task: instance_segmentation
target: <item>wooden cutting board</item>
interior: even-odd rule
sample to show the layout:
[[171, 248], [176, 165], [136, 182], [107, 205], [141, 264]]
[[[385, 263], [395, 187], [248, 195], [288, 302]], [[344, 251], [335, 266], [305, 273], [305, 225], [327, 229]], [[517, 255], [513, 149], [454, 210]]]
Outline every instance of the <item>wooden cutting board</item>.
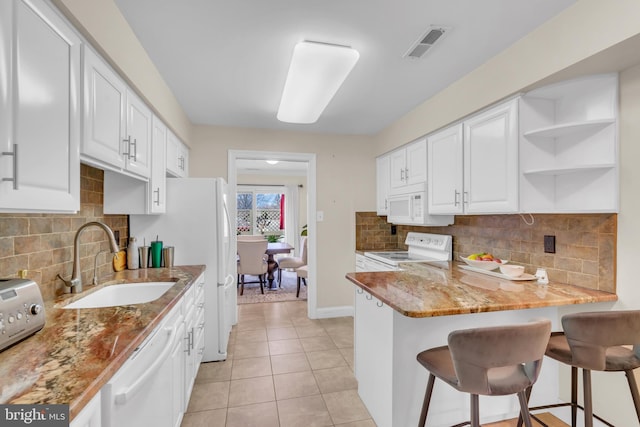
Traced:
[[114, 271], [118, 272], [123, 271], [126, 267], [127, 263], [126, 254], [126, 250], [122, 250], [120, 251], [114, 255], [113, 260], [113, 265]]

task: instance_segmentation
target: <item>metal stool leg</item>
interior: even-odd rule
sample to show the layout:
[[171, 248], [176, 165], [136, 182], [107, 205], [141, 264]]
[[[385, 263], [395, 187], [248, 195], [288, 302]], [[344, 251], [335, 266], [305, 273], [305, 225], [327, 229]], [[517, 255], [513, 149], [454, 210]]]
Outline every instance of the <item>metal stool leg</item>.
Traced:
[[577, 427], [577, 415], [578, 403], [577, 398], [578, 394], [577, 392], [578, 380], [577, 375], [578, 377], [578, 368], [573, 366], [571, 368], [571, 427]]
[[476, 394], [471, 394], [470, 398], [471, 400], [471, 427], [482, 427], [480, 426], [479, 417], [479, 396]]
[[435, 380], [435, 376], [432, 374], [430, 374], [426, 390], [420, 417], [418, 427], [424, 427], [426, 423], [426, 420], [431, 398]]
[[528, 401], [530, 393], [530, 387], [525, 390], [517, 393], [519, 400], [521, 409], [520, 413], [521, 412], [518, 423], [520, 424], [520, 420], [523, 419], [525, 427], [532, 427], [530, 414], [528, 408]]
[[629, 385], [630, 390], [634, 404], [636, 412], [639, 421], [640, 423], [640, 396], [638, 390], [637, 384], [632, 370], [626, 370], [625, 372]]
[[587, 369], [583, 369], [583, 389], [584, 407], [585, 427], [593, 427], [593, 414], [592, 399], [591, 376], [591, 371]]

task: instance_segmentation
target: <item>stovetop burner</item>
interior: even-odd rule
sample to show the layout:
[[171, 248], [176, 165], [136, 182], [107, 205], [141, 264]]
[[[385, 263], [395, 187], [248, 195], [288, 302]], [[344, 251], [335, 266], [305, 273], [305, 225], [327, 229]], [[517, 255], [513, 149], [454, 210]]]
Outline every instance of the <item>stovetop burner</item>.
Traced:
[[425, 233], [409, 232], [404, 243], [408, 246], [408, 251], [385, 251], [365, 252], [364, 256], [396, 267], [398, 263], [409, 262], [448, 261], [452, 258], [451, 252], [452, 250], [452, 236]]

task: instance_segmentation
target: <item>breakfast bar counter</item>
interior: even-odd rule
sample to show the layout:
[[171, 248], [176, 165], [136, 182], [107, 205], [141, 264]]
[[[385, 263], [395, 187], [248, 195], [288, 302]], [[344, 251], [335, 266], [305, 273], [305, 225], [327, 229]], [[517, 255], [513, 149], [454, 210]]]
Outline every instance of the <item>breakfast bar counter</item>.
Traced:
[[[618, 298], [615, 294], [569, 285], [551, 282], [541, 286], [535, 281], [505, 279], [465, 270], [464, 265], [453, 262], [432, 263], [409, 263], [401, 265], [402, 271], [349, 273], [345, 277], [355, 284], [354, 353], [358, 392], [378, 427], [412, 426], [417, 424], [427, 381], [427, 372], [416, 360], [416, 355], [422, 350], [446, 344], [448, 334], [454, 330], [496, 325], [523, 323], [535, 318], [547, 318], [551, 320], [553, 330], [561, 330], [558, 310], [561, 306], [584, 305], [584, 310], [606, 310]], [[469, 396], [436, 382], [427, 423], [430, 427], [451, 425], [469, 420]], [[545, 357], [541, 374], [531, 396], [531, 406], [558, 402], [558, 365]], [[519, 409], [517, 399], [512, 396], [480, 398], [480, 415], [482, 423], [517, 417]]]
[[[69, 404], [70, 418], [73, 419], [101, 388], [118, 370], [135, 350], [156, 327], [187, 290], [204, 271], [205, 266], [186, 266], [182, 267], [129, 270], [115, 273], [99, 286], [87, 288], [84, 293], [62, 295], [54, 301], [45, 303], [46, 323], [42, 330], [0, 353], [0, 404]], [[64, 306], [102, 287], [125, 282], [140, 282], [169, 281], [177, 283], [157, 299], [149, 303], [91, 309], [63, 309]]]

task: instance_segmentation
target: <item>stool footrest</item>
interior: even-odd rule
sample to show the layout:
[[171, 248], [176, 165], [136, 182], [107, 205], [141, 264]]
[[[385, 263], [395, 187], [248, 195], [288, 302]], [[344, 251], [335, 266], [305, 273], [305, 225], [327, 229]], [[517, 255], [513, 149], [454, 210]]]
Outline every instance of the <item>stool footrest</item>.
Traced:
[[[569, 402], [565, 403], [562, 403], [545, 405], [533, 407], [528, 408], [531, 411], [538, 410], [555, 408], [569, 406], [573, 406], [573, 404]], [[615, 426], [597, 415], [593, 413], [593, 417], [603, 423], [609, 427], [615, 427]], [[584, 407], [578, 404], [574, 405], [581, 410], [584, 411]], [[541, 422], [538, 418], [535, 417], [535, 414], [531, 414], [532, 417], [536, 419], [536, 421]], [[544, 427], [544, 423], [543, 424]]]

